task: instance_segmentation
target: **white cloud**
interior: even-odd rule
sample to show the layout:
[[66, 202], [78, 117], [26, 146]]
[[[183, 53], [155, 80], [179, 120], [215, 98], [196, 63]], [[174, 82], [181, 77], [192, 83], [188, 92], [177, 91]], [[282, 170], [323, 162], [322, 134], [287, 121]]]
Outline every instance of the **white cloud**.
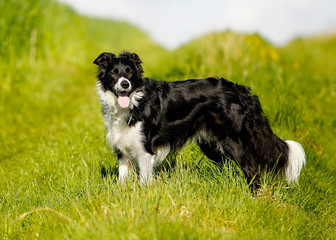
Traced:
[[161, 0], [97, 0], [93, 1], [89, 0], [60, 0], [71, 5], [78, 11], [85, 14], [103, 17], [125, 20], [137, 25], [150, 35], [153, 40], [168, 48], [174, 48], [185, 42], [189, 41], [193, 38], [215, 30], [225, 30], [229, 28], [235, 31], [244, 32], [258, 32], [276, 44], [284, 44], [295, 36], [319, 33], [336, 29], [336, 1], [332, 0], [223, 0], [171, 0], [167, 1]]
[[280, 1], [258, 0], [250, 1], [240, 0], [236, 0], [222, 6], [222, 7], [226, 9], [226, 14], [225, 18], [219, 19], [219, 22], [224, 23], [234, 30], [246, 32], [257, 31], [276, 44], [284, 44], [292, 38], [301, 35], [306, 35], [315, 34], [336, 29], [336, 3], [335, 1], [321, 0], [284, 0]]

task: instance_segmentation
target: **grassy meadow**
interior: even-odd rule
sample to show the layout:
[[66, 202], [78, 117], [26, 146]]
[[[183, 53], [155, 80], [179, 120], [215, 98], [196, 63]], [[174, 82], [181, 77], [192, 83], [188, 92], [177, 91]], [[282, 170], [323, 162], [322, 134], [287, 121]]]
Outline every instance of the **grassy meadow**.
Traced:
[[[0, 2], [0, 207], [0, 239], [335, 239], [336, 225], [336, 95], [336, 35], [329, 35], [298, 39], [283, 47], [275, 47], [257, 35], [243, 35], [228, 31], [206, 35], [172, 51], [168, 51], [152, 42], [148, 36], [137, 28], [127, 23], [81, 16], [62, 4], [46, 0], [9, 0]], [[143, 61], [145, 76], [163, 80], [171, 80], [212, 76], [220, 76], [251, 87], [253, 92], [259, 96], [265, 113], [269, 118], [272, 128], [281, 138], [299, 141], [306, 150], [307, 162], [297, 186], [289, 186], [267, 175], [263, 176], [263, 186], [255, 195], [251, 194], [245, 181], [240, 175], [233, 175], [234, 165], [216, 166], [206, 159], [195, 145], [189, 143], [178, 153], [169, 157], [168, 161], [158, 171], [154, 182], [146, 186], [140, 186], [136, 180], [122, 185], [117, 182], [117, 160], [115, 155], [111, 152], [105, 139], [105, 129], [95, 86], [96, 67], [91, 63], [103, 50], [118, 53], [123, 50], [136, 51]]]

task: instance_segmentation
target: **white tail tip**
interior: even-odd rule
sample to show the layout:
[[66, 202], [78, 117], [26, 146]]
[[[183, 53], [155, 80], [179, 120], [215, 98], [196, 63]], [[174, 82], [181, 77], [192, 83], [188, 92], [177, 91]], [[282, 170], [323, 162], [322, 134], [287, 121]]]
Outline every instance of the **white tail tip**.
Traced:
[[288, 163], [286, 167], [285, 172], [286, 179], [289, 184], [297, 182], [300, 174], [301, 170], [305, 164], [306, 160], [306, 157], [305, 152], [303, 148], [300, 143], [294, 141], [288, 140], [286, 142], [289, 148], [288, 159]]

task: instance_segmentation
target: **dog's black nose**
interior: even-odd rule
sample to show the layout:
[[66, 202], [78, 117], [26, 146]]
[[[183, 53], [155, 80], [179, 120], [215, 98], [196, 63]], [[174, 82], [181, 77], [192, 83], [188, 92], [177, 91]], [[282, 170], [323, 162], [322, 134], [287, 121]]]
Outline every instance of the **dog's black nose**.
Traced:
[[125, 80], [123, 80], [120, 84], [122, 88], [126, 89], [129, 88], [130, 84], [129, 81]]

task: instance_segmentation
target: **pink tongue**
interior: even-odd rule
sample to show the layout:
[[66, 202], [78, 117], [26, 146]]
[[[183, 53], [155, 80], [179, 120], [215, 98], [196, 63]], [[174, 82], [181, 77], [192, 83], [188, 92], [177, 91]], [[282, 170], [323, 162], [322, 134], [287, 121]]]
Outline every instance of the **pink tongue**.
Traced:
[[118, 102], [121, 108], [127, 108], [129, 106], [130, 102], [130, 98], [127, 96], [118, 96]]

